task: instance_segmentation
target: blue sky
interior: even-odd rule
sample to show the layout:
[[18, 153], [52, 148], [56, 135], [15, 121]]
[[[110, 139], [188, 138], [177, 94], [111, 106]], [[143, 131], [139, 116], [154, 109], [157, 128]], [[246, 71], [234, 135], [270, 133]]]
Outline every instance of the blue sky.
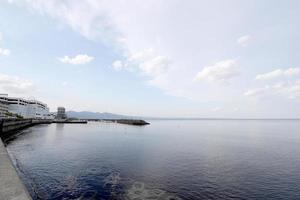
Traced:
[[141, 1], [59, 0], [1, 0], [0, 5], [0, 92], [15, 96], [39, 99], [47, 103], [53, 112], [57, 106], [64, 106], [69, 110], [83, 110], [145, 116], [186, 117], [300, 117], [300, 68], [299, 63], [300, 47], [300, 5], [299, 1], [240, 1], [236, 0], [218, 1], [194, 1], [164, 0]]

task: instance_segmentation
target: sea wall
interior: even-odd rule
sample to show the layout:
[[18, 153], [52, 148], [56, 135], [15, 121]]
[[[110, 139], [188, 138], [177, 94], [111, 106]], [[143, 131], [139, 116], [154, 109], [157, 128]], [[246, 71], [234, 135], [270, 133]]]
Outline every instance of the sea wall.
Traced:
[[2, 134], [16, 130], [24, 128], [29, 126], [32, 125], [32, 119], [2, 119], [0, 123], [0, 133]]
[[53, 120], [41, 119], [0, 119], [0, 136], [4, 134], [6, 134], [14, 131], [17, 130], [31, 126], [39, 124], [45, 124], [53, 122], [51, 121]]
[[[3, 200], [31, 200], [31, 198], [27, 190], [18, 175], [9, 157], [8, 153], [3, 144], [1, 138], [0, 141], [0, 199]], [[20, 124], [17, 126], [21, 126]]]
[[[0, 200], [32, 200], [26, 188], [19, 177], [11, 161], [7, 151], [0, 137]], [[0, 119], [0, 136], [12, 134], [16, 131], [33, 125], [51, 123], [51, 120], [33, 119]]]

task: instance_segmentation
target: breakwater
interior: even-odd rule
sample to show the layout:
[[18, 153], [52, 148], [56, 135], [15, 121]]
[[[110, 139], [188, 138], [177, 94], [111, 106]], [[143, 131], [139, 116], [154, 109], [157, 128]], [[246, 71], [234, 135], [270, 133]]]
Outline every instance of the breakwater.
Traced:
[[111, 122], [123, 124], [132, 125], [141, 126], [145, 125], [149, 125], [150, 123], [143, 120], [137, 119], [88, 119], [88, 121], [102, 121]]
[[138, 125], [136, 126], [143, 125], [147, 125], [151, 124], [143, 120], [127, 119], [118, 119], [116, 120], [115, 121], [115, 122], [123, 124], [134, 125]]
[[[3, 143], [1, 139], [0, 140], [0, 196], [0, 200], [32, 200], [27, 190], [18, 175], [11, 161]], [[44, 124], [51, 123], [51, 120], [33, 119], [0, 119], [0, 136], [7, 135], [11, 133], [12, 134], [17, 130], [25, 128], [31, 126], [39, 124]]]
[[74, 124], [87, 124], [88, 122], [87, 120], [73, 119], [61, 119], [63, 120], [59, 119], [56, 119], [51, 122], [53, 123], [59, 123]]

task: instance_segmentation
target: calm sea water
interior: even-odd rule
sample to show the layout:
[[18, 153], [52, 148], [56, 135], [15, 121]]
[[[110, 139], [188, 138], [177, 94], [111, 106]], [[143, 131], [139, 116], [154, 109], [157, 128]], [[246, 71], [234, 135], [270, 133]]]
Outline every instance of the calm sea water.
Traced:
[[267, 120], [263, 121], [255, 120], [153, 120], [149, 126], [140, 127], [111, 123], [97, 122], [85, 124], [56, 124], [35, 126], [22, 131], [20, 135], [10, 140], [6, 141], [8, 150], [16, 167], [34, 199], [143, 199], [289, 199], [300, 199], [300, 121], [294, 120]]

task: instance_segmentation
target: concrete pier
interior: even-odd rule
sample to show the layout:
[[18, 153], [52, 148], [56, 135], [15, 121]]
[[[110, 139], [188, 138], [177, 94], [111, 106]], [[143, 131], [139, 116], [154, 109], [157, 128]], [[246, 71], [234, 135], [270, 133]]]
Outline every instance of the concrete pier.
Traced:
[[0, 140], [0, 199], [3, 200], [31, 200], [31, 198], [27, 191], [27, 190], [18, 175], [10, 159], [6, 149], [5, 148], [1, 139]]

